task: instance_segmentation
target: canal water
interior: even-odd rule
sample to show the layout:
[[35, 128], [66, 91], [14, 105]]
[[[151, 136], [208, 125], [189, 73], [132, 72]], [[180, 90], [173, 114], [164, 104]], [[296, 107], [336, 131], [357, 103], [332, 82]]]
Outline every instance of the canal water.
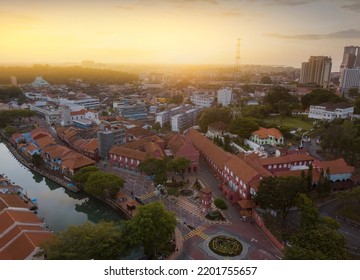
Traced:
[[102, 220], [120, 222], [124, 220], [121, 215], [110, 207], [98, 200], [88, 196], [83, 192], [75, 194], [65, 189], [58, 184], [30, 170], [19, 162], [11, 153], [4, 144], [0, 142], [0, 174], [7, 176], [10, 181], [24, 188], [28, 195], [31, 199], [35, 198], [38, 202], [38, 216], [44, 218], [44, 222], [48, 225], [50, 229], [56, 232], [65, 230], [72, 225], [79, 225], [88, 221], [96, 223]]

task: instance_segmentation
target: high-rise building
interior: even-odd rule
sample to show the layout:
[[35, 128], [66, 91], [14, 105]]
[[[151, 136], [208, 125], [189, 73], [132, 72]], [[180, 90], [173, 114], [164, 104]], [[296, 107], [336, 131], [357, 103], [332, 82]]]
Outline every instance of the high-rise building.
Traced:
[[222, 104], [222, 106], [229, 106], [231, 104], [233, 97], [233, 93], [232, 89], [228, 88], [224, 88], [217, 91], [218, 104]]
[[349, 89], [354, 88], [360, 89], [360, 46], [345, 46], [344, 49], [343, 59], [340, 68], [340, 88], [341, 92], [348, 92]]
[[330, 83], [330, 78], [332, 63], [331, 57], [325, 56], [311, 56], [307, 62], [302, 63], [300, 79], [299, 82], [305, 84], [313, 84], [318, 85], [324, 88], [328, 88]]
[[356, 46], [345, 46], [344, 49], [343, 59], [341, 65], [341, 69], [347, 68], [351, 69], [353, 68], [360, 67], [360, 47]]

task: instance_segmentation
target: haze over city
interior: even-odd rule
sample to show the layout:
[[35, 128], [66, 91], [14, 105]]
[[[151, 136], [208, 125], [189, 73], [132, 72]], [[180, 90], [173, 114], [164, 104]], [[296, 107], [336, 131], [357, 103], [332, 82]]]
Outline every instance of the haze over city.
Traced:
[[241, 37], [241, 64], [256, 64], [287, 65], [297, 67], [311, 55], [326, 55], [333, 57], [333, 69], [336, 70], [341, 62], [343, 46], [358, 44], [360, 33], [358, 23], [360, 8], [360, 3], [355, 0], [220, 0], [172, 0], [168, 1], [152, 0], [123, 1], [115, 0], [96, 1], [92, 0], [34, 1], [16, 0], [1, 0], [0, 19], [0, 32], [2, 36], [0, 52], [1, 63], [50, 63], [73, 62], [90, 59], [103, 63], [152, 63], [175, 64], [233, 64], [236, 50], [236, 39]]

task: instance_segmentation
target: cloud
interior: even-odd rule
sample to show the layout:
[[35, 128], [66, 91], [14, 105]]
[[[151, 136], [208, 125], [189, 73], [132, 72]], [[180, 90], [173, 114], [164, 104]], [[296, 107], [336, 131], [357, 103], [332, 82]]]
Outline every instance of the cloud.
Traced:
[[237, 17], [241, 15], [241, 14], [240, 10], [226, 10], [228, 11], [223, 11], [215, 13], [215, 15], [219, 16], [230, 17]]
[[4, 20], [9, 20], [10, 18], [13, 22], [14, 20], [18, 23], [33, 23], [41, 21], [39, 20], [41, 19], [31, 16], [30, 16], [23, 14], [14, 13], [1, 10], [0, 11], [0, 22], [2, 18]]
[[113, 7], [115, 7], [115, 8], [123, 10], [132, 10], [135, 8], [133, 7], [121, 5], [117, 5]]
[[168, 2], [183, 4], [184, 3], [195, 3], [212, 4], [219, 4], [218, 0], [168, 0]]
[[350, 29], [348, 30], [344, 30], [326, 34], [298, 34], [290, 35], [274, 33], [266, 33], [263, 35], [276, 38], [283, 39], [306, 40], [311, 40], [330, 39], [334, 39], [355, 38], [360, 38], [360, 30], [358, 29]]
[[341, 8], [344, 8], [342, 9], [358, 12], [360, 12], [360, 2], [358, 1], [354, 1], [348, 4], [342, 5]]
[[274, 4], [288, 6], [296, 6], [305, 5], [316, 2], [316, 0], [272, 0], [270, 4]]

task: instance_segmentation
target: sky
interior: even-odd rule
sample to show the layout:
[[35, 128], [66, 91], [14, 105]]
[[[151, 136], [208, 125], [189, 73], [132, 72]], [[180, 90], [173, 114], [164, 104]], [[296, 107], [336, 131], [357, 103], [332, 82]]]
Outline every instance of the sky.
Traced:
[[163, 0], [4, 0], [0, 0], [0, 64], [81, 62], [83, 60], [93, 60], [100, 63], [219, 64], [235, 64], [237, 38], [240, 38], [240, 64], [284, 65], [300, 68], [303, 61], [307, 61], [310, 55], [324, 55], [331, 56], [333, 60], [333, 71], [337, 71], [341, 62], [344, 45], [360, 45], [360, 0]]

